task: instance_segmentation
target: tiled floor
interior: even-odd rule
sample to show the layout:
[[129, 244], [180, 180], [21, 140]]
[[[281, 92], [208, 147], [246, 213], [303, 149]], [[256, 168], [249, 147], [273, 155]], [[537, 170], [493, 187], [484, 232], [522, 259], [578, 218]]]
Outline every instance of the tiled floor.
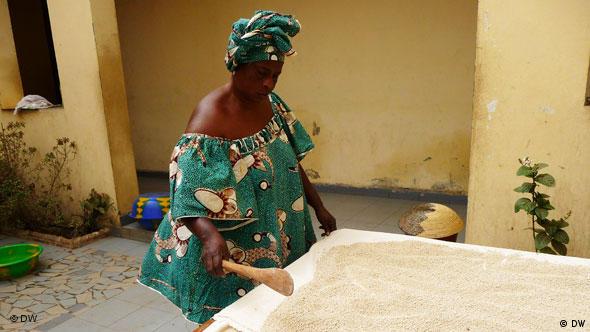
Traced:
[[[183, 318], [178, 309], [159, 294], [141, 285], [132, 285], [116, 296], [105, 299], [93, 306], [87, 306], [72, 313], [65, 313], [52, 323], [42, 325], [35, 330], [49, 331], [191, 331], [197, 326]], [[330, 212], [336, 217], [339, 228], [351, 228], [396, 233], [401, 233], [398, 226], [399, 217], [413, 206], [422, 202], [328, 193], [321, 193], [322, 200]], [[90, 249], [134, 257], [141, 259], [149, 244], [115, 237], [108, 237], [73, 251], [77, 253]], [[65, 258], [68, 254], [57, 249], [46, 250], [41, 260]], [[18, 326], [7, 321], [6, 313], [0, 311], [0, 329], [11, 330]], [[142, 192], [153, 191], [162, 191], [161, 182], [155, 181], [151, 186], [143, 182]], [[453, 209], [465, 220], [466, 206], [461, 204], [444, 204]], [[1, 293], [4, 284], [0, 283], [0, 299], [7, 298], [6, 293]], [[320, 233], [315, 216], [312, 212], [318, 237]], [[0, 239], [1, 245], [16, 239]], [[462, 231], [457, 241], [464, 242], [464, 235]], [[16, 296], [16, 294], [8, 294], [8, 298]], [[18, 327], [27, 329], [26, 325]], [[43, 245], [48, 249], [52, 246]]]
[[[70, 250], [43, 244], [44, 249], [36, 275], [31, 275], [12, 281], [0, 281], [0, 330], [67, 331], [192, 331], [197, 325], [182, 317], [180, 310], [159, 294], [133, 282], [128, 283], [128, 274], [118, 285], [113, 281], [119, 279], [112, 271], [118, 271], [121, 264], [110, 264], [117, 266], [109, 268], [109, 264], [103, 257], [114, 257], [114, 261], [126, 261], [125, 270], [134, 272], [132, 277], [134, 281], [139, 263], [150, 244], [110, 236], [75, 250]], [[54, 264], [59, 264], [85, 271], [93, 268], [103, 273], [98, 282], [85, 280], [80, 286], [90, 288], [89, 294], [94, 293], [95, 298], [88, 301], [82, 296], [73, 295], [73, 303], [69, 303], [71, 297], [59, 300], [60, 295], [68, 296], [68, 291], [59, 291], [53, 292], [49, 289], [49, 294], [58, 298], [57, 303], [41, 304], [47, 306], [42, 313], [30, 308], [16, 308], [12, 305], [19, 302], [26, 289], [45, 287], [41, 285], [30, 285], [41, 280], [49, 267], [53, 268]], [[25, 310], [21, 313], [37, 313], [37, 324], [25, 323], [13, 323], [9, 321], [11, 314], [21, 314], [20, 310]], [[25, 242], [15, 238], [0, 236], [0, 245]], [[100, 287], [106, 274], [114, 279], [107, 281], [111, 287], [105, 291]], [[39, 296], [30, 296], [20, 302], [26, 305], [28, 300], [38, 300], [37, 297], [47, 296], [45, 292]], [[69, 286], [73, 284], [67, 280], [62, 283]], [[68, 264], [68, 260], [74, 260], [75, 264]], [[49, 310], [53, 315], [47, 318]], [[101, 263], [105, 266], [97, 266], [97, 262]], [[121, 274], [129, 273], [121, 270]], [[94, 289], [98, 287], [102, 292]]]

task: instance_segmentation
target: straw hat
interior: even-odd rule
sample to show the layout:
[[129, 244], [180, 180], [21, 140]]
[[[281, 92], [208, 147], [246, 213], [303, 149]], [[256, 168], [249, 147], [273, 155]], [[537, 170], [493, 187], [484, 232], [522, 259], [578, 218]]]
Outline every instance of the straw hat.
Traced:
[[399, 224], [401, 230], [407, 234], [412, 235], [429, 238], [444, 238], [458, 233], [464, 228], [464, 223], [457, 213], [448, 207], [440, 204], [432, 203], [424, 203], [413, 207], [412, 209], [401, 216]]

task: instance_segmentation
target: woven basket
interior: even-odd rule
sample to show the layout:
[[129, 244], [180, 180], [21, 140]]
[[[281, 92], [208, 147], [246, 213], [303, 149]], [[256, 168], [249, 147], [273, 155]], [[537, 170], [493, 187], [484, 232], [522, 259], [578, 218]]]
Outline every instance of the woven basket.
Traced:
[[464, 223], [457, 213], [448, 207], [437, 203], [424, 203], [413, 207], [412, 209], [401, 216], [399, 224], [401, 230], [406, 234], [429, 238], [444, 238], [458, 233], [464, 228]]

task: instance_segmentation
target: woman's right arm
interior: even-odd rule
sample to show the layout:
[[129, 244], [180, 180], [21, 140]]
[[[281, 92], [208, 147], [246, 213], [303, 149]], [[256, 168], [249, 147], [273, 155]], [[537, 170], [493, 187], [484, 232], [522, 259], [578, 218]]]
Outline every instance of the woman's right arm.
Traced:
[[222, 267], [222, 259], [229, 260], [229, 252], [224, 238], [208, 218], [199, 217], [201, 218], [188, 218], [184, 220], [185, 226], [194, 234], [198, 237], [202, 245], [202, 249], [201, 260], [209, 274], [213, 276], [224, 276], [225, 274]]

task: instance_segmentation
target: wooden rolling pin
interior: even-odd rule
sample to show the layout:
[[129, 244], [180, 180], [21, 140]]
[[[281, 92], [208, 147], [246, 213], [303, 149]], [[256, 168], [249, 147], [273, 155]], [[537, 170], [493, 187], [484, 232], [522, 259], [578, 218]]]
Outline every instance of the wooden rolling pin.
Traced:
[[268, 268], [262, 269], [234, 263], [223, 259], [222, 264], [223, 268], [227, 271], [236, 273], [247, 278], [255, 280], [265, 285], [283, 295], [290, 296], [293, 292], [294, 286], [292, 277], [287, 271], [277, 268]]

